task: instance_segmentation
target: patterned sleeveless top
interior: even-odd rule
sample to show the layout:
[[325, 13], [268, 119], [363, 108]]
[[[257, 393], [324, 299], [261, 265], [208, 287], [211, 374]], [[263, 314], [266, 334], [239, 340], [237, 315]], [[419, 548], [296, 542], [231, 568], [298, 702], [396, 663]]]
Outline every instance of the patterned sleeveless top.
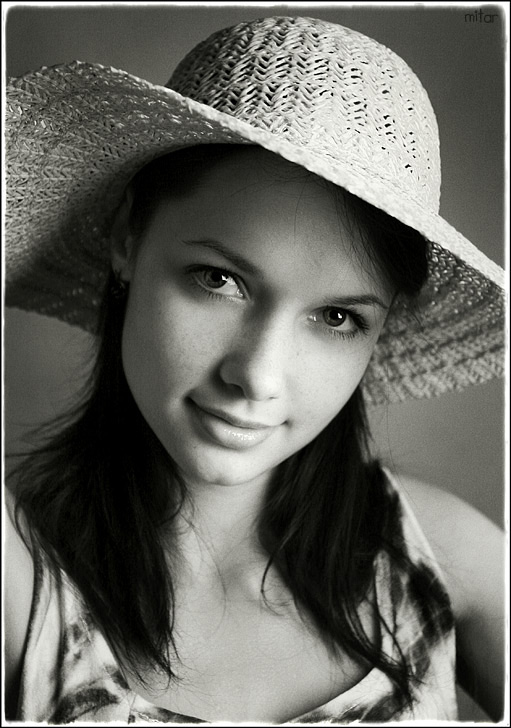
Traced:
[[[414, 593], [412, 579], [394, 570], [386, 553], [380, 553], [375, 560], [375, 591], [379, 609], [390, 630], [382, 633], [382, 648], [388, 655], [396, 655], [399, 647], [411, 663], [419, 680], [413, 707], [402, 708], [395, 686], [383, 672], [375, 667], [358, 683], [325, 704], [288, 722], [344, 724], [362, 721], [367, 722], [457, 720], [455, 683], [455, 638], [452, 612], [438, 565], [405, 497], [387, 473], [387, 490], [393, 512], [397, 539], [417, 566], [420, 577], [427, 580], [428, 588], [436, 591], [439, 606], [433, 614], [425, 612]], [[129, 688], [105, 639], [95, 624], [82, 598], [64, 572], [52, 575], [44, 558], [38, 555], [35, 566], [35, 589], [30, 619], [18, 709], [18, 720], [62, 725], [74, 722], [161, 723], [208, 723], [199, 718], [178, 714], [154, 705]]]

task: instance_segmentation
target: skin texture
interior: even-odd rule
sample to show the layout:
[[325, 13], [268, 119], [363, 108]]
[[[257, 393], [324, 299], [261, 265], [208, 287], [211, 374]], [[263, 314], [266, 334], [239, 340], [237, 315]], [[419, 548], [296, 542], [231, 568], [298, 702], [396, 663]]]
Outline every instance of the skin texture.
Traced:
[[[265, 485], [274, 467], [313, 439], [342, 408], [360, 382], [385, 319], [393, 293], [357, 250], [363, 248], [354, 234], [346, 232], [332, 193], [312, 177], [297, 177], [295, 167], [258, 149], [220, 162], [201, 177], [199, 188], [182, 197], [161, 202], [138, 248], [131, 239], [113, 260], [123, 278], [131, 282], [123, 339], [123, 361], [127, 379], [138, 406], [190, 485]], [[220, 443], [202, 427], [196, 406], [273, 427], [251, 445], [236, 449], [251, 438], [251, 427]], [[379, 297], [384, 307], [369, 303], [348, 305], [332, 310], [334, 300], [364, 295]], [[242, 256], [257, 272], [232, 263], [233, 256]], [[213, 241], [226, 247], [226, 255], [211, 249], [204, 241]], [[339, 327], [324, 320], [329, 319], [346, 317]], [[218, 271], [224, 271], [224, 281], [217, 288]], [[217, 272], [199, 269], [214, 266]], [[366, 331], [357, 324], [362, 317]]]

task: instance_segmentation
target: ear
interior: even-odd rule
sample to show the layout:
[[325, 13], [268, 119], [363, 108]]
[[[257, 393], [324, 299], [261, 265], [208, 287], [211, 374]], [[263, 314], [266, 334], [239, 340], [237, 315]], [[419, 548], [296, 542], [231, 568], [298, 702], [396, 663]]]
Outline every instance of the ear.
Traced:
[[116, 213], [112, 227], [110, 237], [110, 244], [112, 269], [117, 272], [122, 280], [126, 281], [130, 281], [133, 271], [135, 254], [135, 242], [129, 226], [129, 218], [133, 200], [133, 192], [129, 185], [125, 191], [123, 199]]

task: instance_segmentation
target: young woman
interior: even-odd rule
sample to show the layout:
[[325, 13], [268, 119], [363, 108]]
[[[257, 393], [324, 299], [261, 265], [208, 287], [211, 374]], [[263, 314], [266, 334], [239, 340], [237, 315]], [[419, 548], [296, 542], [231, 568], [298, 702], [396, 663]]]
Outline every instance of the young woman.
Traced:
[[6, 303], [53, 315], [98, 334], [96, 366], [79, 406], [55, 427], [15, 474], [15, 498], [10, 498], [6, 566], [6, 687], [12, 716], [24, 721], [218, 722], [331, 722], [456, 719], [455, 680], [475, 695], [494, 720], [501, 716], [503, 619], [501, 536], [488, 520], [453, 496], [419, 483], [404, 485], [370, 456], [363, 404], [448, 391], [496, 376], [503, 370], [503, 303], [501, 271], [438, 215], [439, 163], [435, 117], [423, 88], [403, 61], [375, 41], [340, 26], [304, 18], [268, 18], [221, 31], [192, 50], [164, 89], [112, 69], [78, 63], [43, 70], [13, 81], [9, 89], [8, 192]]

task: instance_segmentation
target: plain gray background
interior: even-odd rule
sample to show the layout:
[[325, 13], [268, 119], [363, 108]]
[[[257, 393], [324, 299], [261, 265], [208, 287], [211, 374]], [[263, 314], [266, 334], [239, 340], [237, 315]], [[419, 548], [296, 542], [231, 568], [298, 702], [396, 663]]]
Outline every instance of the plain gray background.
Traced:
[[[333, 21], [365, 33], [393, 49], [409, 63], [427, 90], [437, 114], [440, 131], [443, 179], [441, 213], [498, 264], [504, 263], [503, 233], [504, 217], [503, 183], [504, 173], [504, 23], [497, 6], [483, 6], [488, 22], [464, 18], [478, 8], [448, 7], [365, 6], [352, 9], [337, 4], [300, 6], [233, 4], [221, 7], [205, 7], [189, 3], [184, 6], [131, 5], [14, 7], [7, 11], [5, 29], [7, 74], [16, 76], [39, 67], [78, 59], [118, 67], [158, 84], [165, 84], [179, 59], [199, 41], [215, 30], [240, 21], [270, 15], [306, 15]], [[503, 383], [494, 382], [429, 401], [420, 401], [379, 408], [371, 413], [377, 449], [394, 468], [441, 486], [465, 498], [499, 524], [504, 520], [503, 480]], [[25, 429], [58, 411], [67, 401], [85, 372], [89, 341], [81, 331], [34, 314], [5, 309], [5, 423], [7, 452], [18, 448]]]

